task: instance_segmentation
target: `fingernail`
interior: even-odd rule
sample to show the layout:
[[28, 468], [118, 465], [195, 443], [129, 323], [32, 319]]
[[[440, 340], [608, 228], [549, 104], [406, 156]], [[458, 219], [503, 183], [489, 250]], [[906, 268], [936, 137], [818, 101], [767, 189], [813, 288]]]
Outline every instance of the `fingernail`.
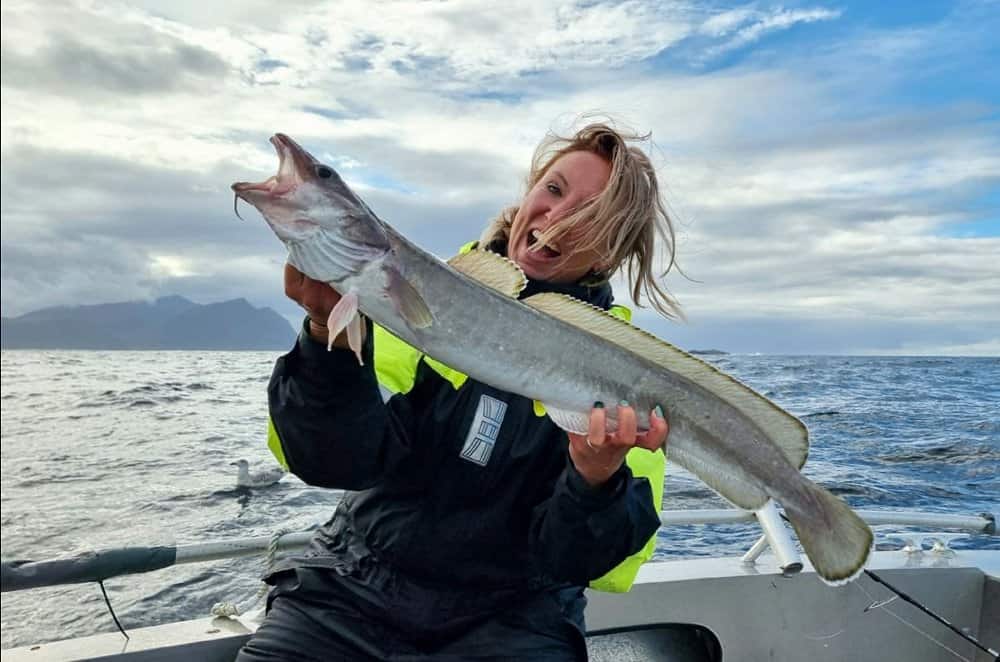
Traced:
[[595, 401], [593, 405], [593, 408], [598, 409], [603, 409], [605, 406], [603, 402], [601, 401]]
[[619, 402], [619, 406], [622, 407], [628, 407], [629, 405], [628, 401], [624, 399], [623, 399]]
[[656, 405], [654, 409], [654, 412], [657, 417], [663, 419], [664, 417], [663, 411], [660, 405]]

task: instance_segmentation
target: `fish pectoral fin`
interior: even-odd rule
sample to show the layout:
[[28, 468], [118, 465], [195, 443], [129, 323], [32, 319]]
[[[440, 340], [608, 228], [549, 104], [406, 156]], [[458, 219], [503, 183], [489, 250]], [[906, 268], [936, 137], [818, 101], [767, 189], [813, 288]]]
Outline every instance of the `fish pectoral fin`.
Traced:
[[342, 295], [340, 299], [331, 311], [326, 322], [328, 333], [328, 350], [331, 350], [333, 343], [337, 336], [351, 325], [352, 321], [358, 316], [358, 298], [356, 292], [348, 292]]
[[397, 311], [411, 328], [425, 328], [433, 324], [433, 317], [427, 304], [410, 282], [393, 266], [384, 267], [387, 277], [386, 293], [393, 303]]
[[516, 298], [525, 287], [527, 283], [527, 279], [519, 266], [508, 258], [489, 251], [473, 250], [452, 257], [447, 262], [451, 267], [470, 278], [507, 296]]
[[360, 313], [356, 313], [347, 325], [347, 334], [349, 347], [356, 355], [359, 365], [364, 366], [364, 362], [362, 353], [363, 343], [362, 319]]
[[768, 438], [773, 441], [796, 468], [801, 468], [806, 460], [809, 446], [808, 433], [802, 422], [765, 397], [706, 362], [599, 308], [564, 294], [552, 293], [540, 293], [524, 299], [522, 303], [619, 346], [710, 391], [713, 395], [727, 402], [753, 421]]

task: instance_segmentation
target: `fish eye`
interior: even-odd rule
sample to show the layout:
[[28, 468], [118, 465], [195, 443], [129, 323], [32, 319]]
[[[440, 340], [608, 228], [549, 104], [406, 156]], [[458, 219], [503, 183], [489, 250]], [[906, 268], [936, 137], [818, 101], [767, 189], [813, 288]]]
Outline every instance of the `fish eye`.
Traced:
[[323, 165], [319, 165], [316, 169], [317, 176], [323, 179], [328, 179], [332, 177], [334, 173], [332, 169], [327, 166]]

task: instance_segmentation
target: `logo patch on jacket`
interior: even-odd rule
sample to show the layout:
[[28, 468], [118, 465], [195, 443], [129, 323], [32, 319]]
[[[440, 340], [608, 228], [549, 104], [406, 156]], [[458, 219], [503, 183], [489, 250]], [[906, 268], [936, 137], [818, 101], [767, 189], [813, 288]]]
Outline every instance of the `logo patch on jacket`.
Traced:
[[460, 454], [462, 458], [482, 466], [487, 464], [498, 436], [507, 407], [507, 403], [487, 395], [482, 395], [466, 440]]

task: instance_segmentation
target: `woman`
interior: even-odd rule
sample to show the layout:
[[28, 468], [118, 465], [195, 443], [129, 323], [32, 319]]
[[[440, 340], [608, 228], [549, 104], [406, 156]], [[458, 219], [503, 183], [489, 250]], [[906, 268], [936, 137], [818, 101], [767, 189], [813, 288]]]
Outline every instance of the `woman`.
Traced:
[[[364, 341], [365, 365], [359, 365], [343, 337], [334, 338], [334, 351], [327, 352], [326, 318], [340, 297], [331, 288], [285, 266], [285, 291], [309, 313], [295, 348], [277, 362], [269, 388], [273, 451], [309, 484], [350, 490], [304, 555], [279, 562], [267, 580], [273, 585], [267, 618], [238, 659], [551, 659], [586, 659], [583, 588], [647, 545], [660, 525], [650, 481], [635, 477], [623, 460], [633, 447], [660, 452], [669, 429], [659, 408], [650, 414], [650, 430], [638, 431], [635, 412], [624, 402], [617, 404], [618, 431], [606, 434], [604, 403], [594, 403], [588, 435], [567, 435], [551, 422], [536, 403], [467, 378], [369, 324]], [[666, 316], [678, 311], [653, 274], [657, 234], [673, 257], [673, 232], [659, 198], [655, 174], [646, 156], [628, 143], [637, 138], [594, 123], [567, 139], [551, 138], [536, 152], [522, 204], [504, 211], [485, 232], [479, 246], [510, 257], [530, 279], [521, 298], [543, 291], [565, 292], [605, 309], [612, 308], [611, 275], [624, 269], [634, 302], [643, 294]], [[378, 394], [377, 380], [391, 395], [385, 402]]]

